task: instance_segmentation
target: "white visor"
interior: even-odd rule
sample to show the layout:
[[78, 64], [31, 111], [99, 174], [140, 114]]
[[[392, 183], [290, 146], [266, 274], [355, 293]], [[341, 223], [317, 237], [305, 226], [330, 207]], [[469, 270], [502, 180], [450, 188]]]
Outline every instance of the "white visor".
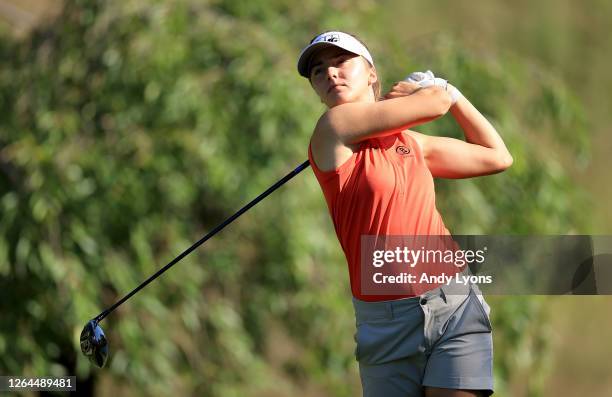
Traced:
[[299, 57], [297, 66], [299, 74], [304, 77], [309, 78], [309, 67], [311, 59], [315, 52], [324, 48], [331, 46], [335, 46], [355, 54], [362, 56], [373, 66], [374, 64], [372, 57], [366, 47], [355, 38], [347, 33], [336, 31], [332, 31], [322, 33], [312, 40], [310, 44], [303, 49]]

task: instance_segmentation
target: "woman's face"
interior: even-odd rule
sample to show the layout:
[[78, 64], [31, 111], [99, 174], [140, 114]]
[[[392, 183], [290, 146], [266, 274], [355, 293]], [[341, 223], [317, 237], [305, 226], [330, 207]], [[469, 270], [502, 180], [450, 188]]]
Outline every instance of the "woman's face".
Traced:
[[377, 79], [374, 69], [360, 56], [337, 47], [328, 47], [316, 53], [311, 60], [310, 75], [310, 83], [323, 102], [330, 108], [344, 103], [355, 102], [375, 102], [372, 85]]

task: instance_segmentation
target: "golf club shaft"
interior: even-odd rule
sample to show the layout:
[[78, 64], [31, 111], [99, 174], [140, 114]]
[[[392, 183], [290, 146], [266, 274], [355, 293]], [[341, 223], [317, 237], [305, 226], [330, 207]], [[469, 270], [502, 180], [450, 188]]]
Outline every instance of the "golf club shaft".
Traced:
[[109, 314], [119, 306], [151, 282], [202, 244], [224, 228], [245, 212], [255, 205], [311, 164], [306, 160], [292, 171], [235, 213], [187, 249], [166, 265], [160, 269], [128, 294], [98, 315], [92, 320], [97, 323], [101, 321]]

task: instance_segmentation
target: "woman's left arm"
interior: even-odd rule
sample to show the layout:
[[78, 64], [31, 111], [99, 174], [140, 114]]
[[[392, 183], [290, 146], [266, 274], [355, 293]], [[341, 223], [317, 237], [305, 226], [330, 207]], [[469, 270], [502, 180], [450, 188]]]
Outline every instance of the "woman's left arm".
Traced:
[[464, 97], [460, 96], [455, 104], [449, 110], [464, 132], [465, 141], [453, 138], [430, 136], [411, 131], [408, 133], [417, 140], [421, 147], [428, 167], [434, 177], [449, 178], [465, 178], [498, 173], [503, 171], [512, 165], [513, 159], [499, 134], [487, 119]]

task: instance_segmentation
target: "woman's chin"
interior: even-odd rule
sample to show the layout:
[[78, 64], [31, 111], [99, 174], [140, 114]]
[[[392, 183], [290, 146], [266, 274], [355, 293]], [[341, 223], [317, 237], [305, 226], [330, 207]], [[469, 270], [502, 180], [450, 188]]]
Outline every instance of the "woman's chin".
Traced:
[[349, 103], [352, 101], [348, 98], [345, 98], [341, 96], [334, 96], [336, 97], [330, 99], [328, 102], [328, 107], [330, 108], [347, 103]]

